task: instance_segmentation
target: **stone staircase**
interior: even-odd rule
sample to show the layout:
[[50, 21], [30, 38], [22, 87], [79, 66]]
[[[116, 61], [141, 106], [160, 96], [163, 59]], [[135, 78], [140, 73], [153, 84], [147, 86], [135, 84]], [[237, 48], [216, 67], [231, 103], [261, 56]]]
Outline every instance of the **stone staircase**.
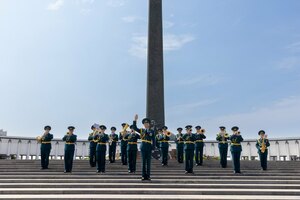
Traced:
[[127, 166], [122, 166], [119, 161], [112, 164], [107, 164], [105, 174], [97, 174], [95, 168], [90, 168], [87, 160], [75, 160], [73, 174], [67, 174], [63, 173], [63, 160], [50, 160], [49, 170], [40, 170], [40, 160], [0, 160], [0, 199], [92, 199], [202, 199], [300, 199], [300, 162], [269, 161], [269, 171], [261, 171], [259, 165], [259, 161], [242, 161], [241, 166], [243, 174], [239, 175], [232, 174], [232, 168], [230, 160], [228, 168], [224, 169], [219, 167], [219, 162], [214, 160], [205, 160], [203, 166], [194, 167], [195, 175], [188, 175], [184, 174], [184, 164], [179, 164], [174, 160], [169, 160], [169, 166], [163, 168], [158, 160], [152, 160], [152, 181], [141, 181], [141, 165], [139, 159], [137, 165], [137, 174], [127, 174]]

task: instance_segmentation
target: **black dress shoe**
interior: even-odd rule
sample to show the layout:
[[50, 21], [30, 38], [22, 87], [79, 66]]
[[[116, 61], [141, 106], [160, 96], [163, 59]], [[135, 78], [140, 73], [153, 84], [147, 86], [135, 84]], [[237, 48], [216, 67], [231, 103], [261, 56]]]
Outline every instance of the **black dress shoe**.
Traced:
[[188, 171], [185, 171], [185, 174], [188, 174]]
[[100, 170], [95, 171], [98, 173], [100, 173]]
[[140, 180], [144, 181], [148, 179], [146, 177], [141, 177], [143, 178]]

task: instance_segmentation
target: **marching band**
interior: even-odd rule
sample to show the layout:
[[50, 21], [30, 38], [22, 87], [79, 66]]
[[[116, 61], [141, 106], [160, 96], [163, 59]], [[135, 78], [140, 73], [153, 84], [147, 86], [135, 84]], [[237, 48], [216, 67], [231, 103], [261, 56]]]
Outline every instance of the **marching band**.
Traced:
[[[116, 127], [111, 127], [111, 135], [105, 133], [107, 127], [104, 125], [93, 124], [91, 127], [92, 131], [88, 136], [89, 146], [89, 161], [90, 167], [96, 167], [96, 173], [105, 173], [106, 153], [108, 143], [109, 157], [109, 162], [114, 164], [116, 155], [116, 146], [120, 140], [121, 159], [121, 163], [128, 166], [128, 173], [136, 173], [136, 164], [138, 148], [138, 141], [141, 141], [140, 145], [142, 164], [142, 181], [151, 180], [151, 158], [154, 157], [154, 150], [160, 149], [160, 157], [162, 166], [168, 166], [169, 152], [169, 142], [171, 138], [175, 138], [176, 148], [176, 158], [179, 164], [185, 162], [185, 174], [194, 174], [194, 159], [197, 167], [203, 165], [203, 151], [205, 144], [204, 139], [206, 139], [205, 130], [199, 125], [195, 127], [197, 133], [193, 133], [192, 125], [185, 126], [186, 134], [182, 133], [183, 129], [181, 127], [177, 128], [178, 133], [175, 135], [169, 131], [167, 125], [160, 128], [153, 127], [152, 121], [148, 118], [142, 119], [143, 128], [137, 128], [138, 115], [135, 115], [132, 126], [126, 123], [122, 123], [122, 129], [118, 136], [116, 133]], [[232, 157], [233, 169], [235, 174], [241, 173], [240, 166], [240, 159], [241, 155], [243, 138], [237, 126], [232, 127], [232, 136], [226, 132], [226, 127], [220, 126], [220, 130], [216, 137], [218, 144], [220, 160], [220, 164], [222, 168], [227, 168], [227, 160], [228, 150], [229, 146]], [[64, 154], [64, 173], [72, 173], [72, 168], [77, 137], [74, 133], [75, 126], [69, 126], [68, 131], [62, 139], [65, 143]], [[36, 138], [37, 142], [41, 144], [41, 169], [48, 169], [50, 150], [51, 152], [51, 141], [54, 135], [50, 134], [51, 126], [45, 126], [43, 135]], [[259, 137], [256, 143], [257, 148], [262, 170], [267, 170], [267, 163], [268, 147], [271, 146], [263, 129], [258, 132]]]

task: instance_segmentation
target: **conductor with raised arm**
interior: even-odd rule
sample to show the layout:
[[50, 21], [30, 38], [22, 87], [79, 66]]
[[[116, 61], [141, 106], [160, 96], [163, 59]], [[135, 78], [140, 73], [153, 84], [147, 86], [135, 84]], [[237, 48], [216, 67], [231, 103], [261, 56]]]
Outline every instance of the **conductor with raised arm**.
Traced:
[[148, 118], [144, 118], [142, 121], [144, 128], [137, 128], [137, 125], [138, 115], [135, 115], [133, 123], [132, 128], [139, 133], [140, 133], [141, 143], [140, 150], [141, 148], [142, 164], [142, 181], [147, 180], [151, 180], [150, 176], [151, 166], [151, 162], [152, 150], [156, 149], [155, 148], [155, 134], [154, 130], [151, 129], [150, 124], [150, 119]]

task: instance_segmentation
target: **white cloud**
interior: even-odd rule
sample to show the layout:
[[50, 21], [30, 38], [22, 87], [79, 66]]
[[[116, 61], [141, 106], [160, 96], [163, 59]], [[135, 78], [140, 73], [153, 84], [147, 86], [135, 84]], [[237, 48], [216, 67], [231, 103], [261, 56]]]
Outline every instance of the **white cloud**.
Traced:
[[129, 23], [133, 23], [137, 21], [138, 20], [142, 19], [142, 18], [135, 16], [126, 16], [121, 18], [124, 22]]
[[107, 3], [108, 6], [113, 7], [121, 7], [125, 5], [126, 1], [124, 0], [108, 0]]
[[176, 24], [174, 22], [168, 21], [164, 20], [166, 21], [163, 21], [163, 27], [167, 29], [172, 27]]
[[[170, 35], [165, 35], [164, 38], [163, 47], [164, 45], [164, 51], [173, 51], [181, 49], [184, 45], [196, 39], [193, 36], [189, 35], [180, 35], [168, 34]], [[129, 49], [129, 53], [134, 56], [141, 58], [146, 58], [147, 52], [147, 47], [148, 37], [146, 36], [134, 36], [132, 39], [133, 42], [131, 48]]]
[[299, 52], [300, 50], [300, 42], [294, 42], [294, 43], [287, 45], [286, 48], [287, 49], [293, 52]]
[[288, 70], [296, 68], [299, 68], [300, 66], [300, 57], [296, 56], [290, 56], [292, 57], [287, 57], [283, 59], [279, 62], [277, 67], [280, 69], [284, 69]]
[[300, 108], [300, 96], [291, 96], [269, 104], [266, 106], [249, 112], [224, 115], [220, 117], [216, 117], [208, 121], [207, 126], [213, 129], [213, 127], [217, 127], [220, 125], [224, 125], [231, 126], [236, 125], [240, 126], [242, 132], [249, 136], [256, 137], [257, 131], [261, 129], [267, 129], [265, 130], [271, 134], [273, 138], [275, 135], [283, 137], [284, 136], [289, 136], [299, 134], [299, 132], [294, 132], [299, 130]]
[[133, 56], [143, 59], [144, 58], [146, 58], [147, 52], [147, 37], [145, 36], [134, 36], [132, 39], [132, 43], [133, 41], [131, 48], [129, 49], [129, 53]]
[[57, 0], [53, 2], [49, 4], [48, 3], [47, 9], [52, 11], [56, 11], [60, 9], [64, 4], [64, 0]]
[[94, 2], [94, 0], [82, 0], [80, 1], [84, 4], [93, 4]]
[[194, 78], [181, 80], [175, 80], [177, 81], [170, 84], [173, 86], [188, 86], [192, 85], [203, 86], [212, 86], [217, 84], [224, 80], [224, 78], [222, 77], [218, 77], [214, 75], [208, 74], [203, 74]]
[[90, 14], [92, 10], [88, 8], [84, 8], [80, 10], [80, 13], [83, 15], [89, 15]]
[[189, 103], [185, 104], [177, 105], [170, 109], [176, 112], [186, 112], [192, 110], [194, 110], [200, 107], [207, 106], [215, 103], [218, 102], [218, 99], [207, 99], [203, 100], [196, 102]]
[[166, 51], [170, 51], [177, 50], [181, 48], [186, 44], [196, 39], [193, 36], [189, 35], [176, 35], [172, 34], [170, 35], [166, 35], [164, 38], [164, 50]]

